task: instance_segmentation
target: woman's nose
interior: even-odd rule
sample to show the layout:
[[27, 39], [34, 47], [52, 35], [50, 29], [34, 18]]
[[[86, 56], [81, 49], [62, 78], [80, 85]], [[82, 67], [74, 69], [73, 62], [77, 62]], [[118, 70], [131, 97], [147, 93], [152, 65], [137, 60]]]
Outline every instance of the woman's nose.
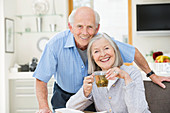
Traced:
[[105, 52], [103, 51], [101, 51], [101, 56], [105, 56]]

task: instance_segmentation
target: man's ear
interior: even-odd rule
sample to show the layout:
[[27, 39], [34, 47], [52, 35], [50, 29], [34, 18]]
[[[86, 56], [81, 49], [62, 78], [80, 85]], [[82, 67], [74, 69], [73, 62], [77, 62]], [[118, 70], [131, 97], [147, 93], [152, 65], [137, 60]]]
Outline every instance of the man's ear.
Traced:
[[72, 26], [69, 21], [68, 26], [69, 28], [72, 33], [73, 26], [72, 28]]
[[96, 35], [98, 33], [100, 26], [100, 24], [98, 24], [98, 27], [96, 29]]

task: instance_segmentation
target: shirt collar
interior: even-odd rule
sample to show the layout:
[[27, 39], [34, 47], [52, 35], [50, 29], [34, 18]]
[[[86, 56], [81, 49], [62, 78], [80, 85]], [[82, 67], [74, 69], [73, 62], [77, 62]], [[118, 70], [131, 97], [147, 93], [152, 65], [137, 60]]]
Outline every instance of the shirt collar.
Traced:
[[69, 31], [68, 37], [65, 44], [64, 48], [76, 47], [74, 37], [72, 33], [70, 32]]

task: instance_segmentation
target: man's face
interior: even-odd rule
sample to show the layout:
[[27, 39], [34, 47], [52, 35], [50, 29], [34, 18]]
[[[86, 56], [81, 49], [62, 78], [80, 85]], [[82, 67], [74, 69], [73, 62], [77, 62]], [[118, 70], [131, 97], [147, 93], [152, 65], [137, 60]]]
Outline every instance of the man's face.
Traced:
[[84, 13], [79, 14], [75, 15], [74, 20], [74, 22], [71, 28], [72, 29], [70, 29], [74, 36], [76, 44], [77, 47], [83, 50], [85, 50], [86, 49], [91, 38], [98, 32], [98, 28], [96, 28], [95, 19], [95, 18], [94, 14]]

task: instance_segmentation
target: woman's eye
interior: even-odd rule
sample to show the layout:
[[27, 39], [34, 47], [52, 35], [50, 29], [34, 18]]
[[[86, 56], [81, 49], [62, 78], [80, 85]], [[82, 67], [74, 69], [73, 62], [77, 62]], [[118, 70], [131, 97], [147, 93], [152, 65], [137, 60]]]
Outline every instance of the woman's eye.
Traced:
[[106, 50], [110, 48], [108, 47], [105, 48]]
[[98, 53], [98, 51], [94, 51], [94, 53]]

